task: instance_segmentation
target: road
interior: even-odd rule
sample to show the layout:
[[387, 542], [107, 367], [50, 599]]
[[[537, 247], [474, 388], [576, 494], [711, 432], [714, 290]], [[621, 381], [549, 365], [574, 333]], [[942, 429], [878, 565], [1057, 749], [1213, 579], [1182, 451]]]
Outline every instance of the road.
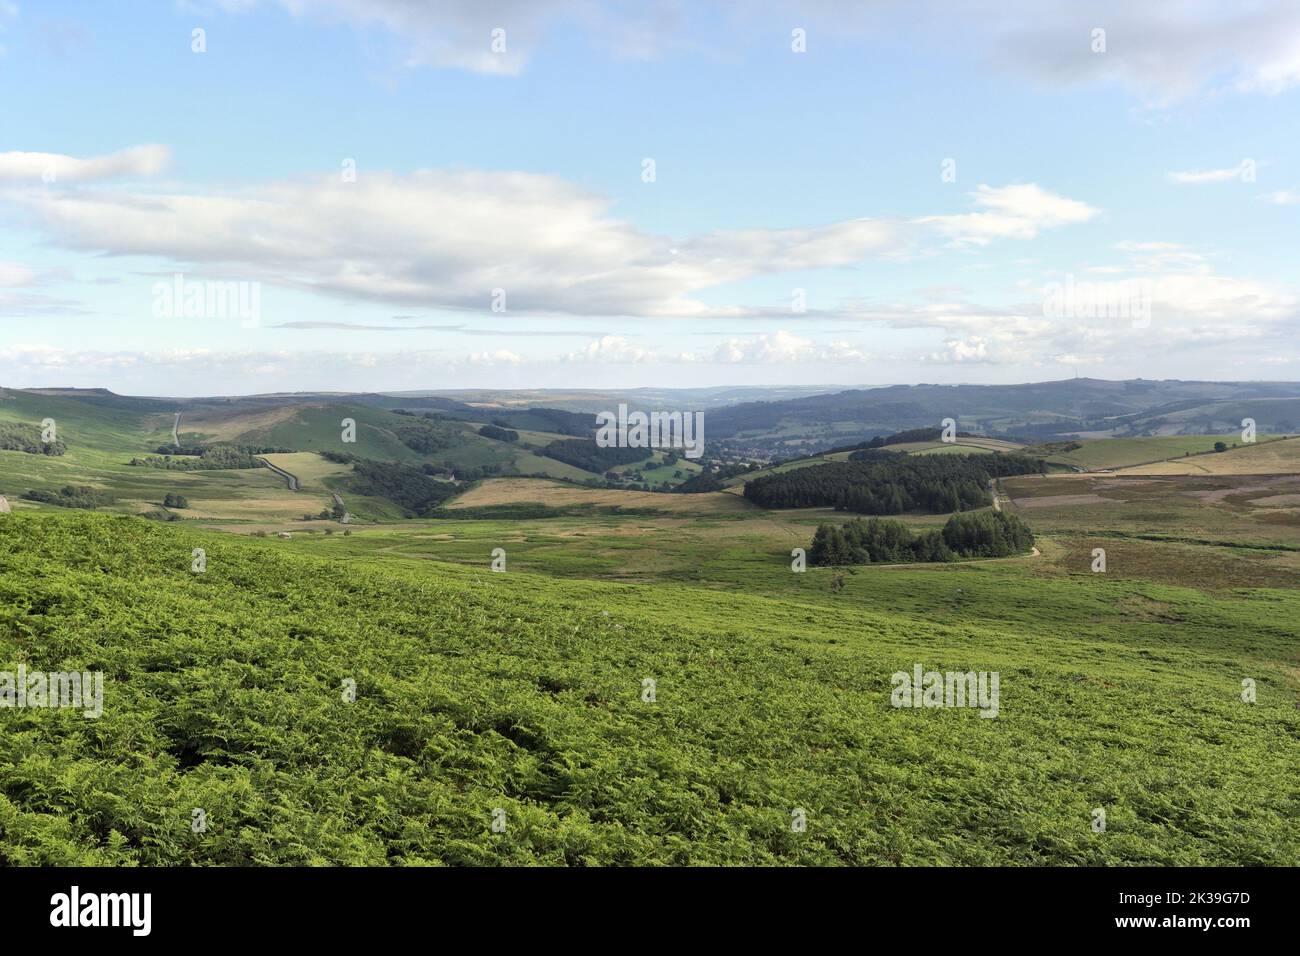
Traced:
[[257, 456], [259, 460], [264, 462], [269, 469], [286, 480], [288, 489], [295, 492], [300, 490], [299, 479], [287, 471], [274, 464], [263, 456]]
[[181, 412], [175, 413], [175, 418], [173, 426], [173, 445], [180, 446], [178, 431], [179, 424], [181, 420]]
[[998, 488], [997, 479], [990, 479], [989, 484], [989, 488], [993, 499], [992, 504], [993, 509], [998, 512], [1003, 512], [1003, 501], [1005, 500], [1009, 506], [1012, 504], [1011, 498], [1001, 493]]

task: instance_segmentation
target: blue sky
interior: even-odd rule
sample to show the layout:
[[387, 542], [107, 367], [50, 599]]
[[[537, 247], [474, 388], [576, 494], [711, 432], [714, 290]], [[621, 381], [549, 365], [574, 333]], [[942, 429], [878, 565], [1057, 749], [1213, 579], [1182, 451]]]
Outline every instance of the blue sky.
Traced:
[[[0, 384], [101, 386], [132, 393], [213, 394], [271, 390], [1034, 381], [1081, 375], [1112, 378], [1300, 379], [1295, 261], [1300, 200], [1300, 10], [1284, 2], [1073, 3], [1042, 0], [836, 4], [597, 3], [580, 0], [492, 3], [355, 0], [0, 3]], [[165, 298], [177, 277], [204, 301], [190, 312]], [[243, 299], [207, 301], [219, 289], [237, 289]]]

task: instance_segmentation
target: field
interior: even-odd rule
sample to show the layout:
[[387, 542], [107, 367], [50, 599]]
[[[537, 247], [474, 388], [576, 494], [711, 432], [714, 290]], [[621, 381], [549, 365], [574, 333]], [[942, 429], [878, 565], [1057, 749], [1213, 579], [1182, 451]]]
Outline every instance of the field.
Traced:
[[[26, 646], [29, 667], [68, 664], [106, 672], [104, 715], [97, 723], [58, 711], [3, 711], [0, 859], [9, 864], [489, 863], [1028, 864], [1296, 864], [1300, 840], [1291, 746], [1300, 730], [1293, 621], [1300, 608], [1295, 590], [1268, 590], [1210, 598], [1198, 590], [1084, 575], [1040, 580], [1011, 565], [856, 573], [839, 593], [809, 583], [798, 597], [667, 585], [606, 584], [511, 571], [376, 558], [338, 562], [295, 552], [296, 542], [258, 541], [104, 515], [15, 514], [0, 521], [0, 605], [7, 617], [0, 655], [12, 661]], [[995, 670], [1002, 674], [999, 718], [983, 720], [976, 711], [916, 711], [890, 707], [891, 673], [925, 668]], [[192, 547], [208, 549], [207, 573], [190, 573]], [[191, 832], [191, 807], [206, 808], [208, 832]], [[1240, 701], [1244, 676], [1258, 681], [1258, 703]], [[1091, 831], [1094, 808], [1107, 809], [1107, 834]], [[789, 820], [802, 810], [808, 831], [793, 833]], [[504, 810], [505, 833], [491, 831], [494, 810]], [[340, 691], [355, 680], [354, 703]]]
[[1195, 456], [1123, 469], [1122, 474], [1141, 475], [1291, 475], [1300, 473], [1300, 438], [1290, 438], [1283, 440], [1263, 441], [1253, 444], [1239, 444], [1222, 453]]
[[905, 452], [915, 454], [961, 454], [984, 453], [1003, 451], [1017, 451], [1024, 447], [1015, 443], [996, 439], [980, 437], [960, 437], [952, 442], [933, 441], [927, 442], [910, 442], [887, 446], [887, 450]]
[[[1052, 453], [1046, 457], [1051, 461], [1088, 470], [1116, 469], [1187, 456], [1202, 463], [1201, 456], [1212, 453], [1216, 442], [1222, 442], [1229, 446], [1242, 443], [1240, 432], [1222, 435], [1164, 436], [1137, 438], [1116, 438], [1083, 440], [1081, 448], [1067, 452]], [[1269, 436], [1260, 435], [1259, 440], [1263, 443]], [[1168, 473], [1193, 473], [1185, 471]], [[1031, 447], [1028, 453], [1035, 453]]]
[[590, 488], [537, 479], [505, 478], [485, 480], [448, 504], [449, 510], [530, 503], [559, 508], [570, 507], [594, 507], [657, 511], [678, 514], [733, 512], [757, 509], [738, 496], [721, 493], [681, 495], [613, 489]]

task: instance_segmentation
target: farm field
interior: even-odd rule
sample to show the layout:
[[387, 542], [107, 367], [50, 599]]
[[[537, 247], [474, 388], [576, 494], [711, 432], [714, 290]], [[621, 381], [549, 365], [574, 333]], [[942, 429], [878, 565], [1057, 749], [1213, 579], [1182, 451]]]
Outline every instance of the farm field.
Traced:
[[1300, 438], [1288, 438], [1284, 440], [1262, 441], [1254, 444], [1231, 447], [1225, 452], [1198, 456], [1126, 468], [1120, 473], [1130, 475], [1291, 475], [1300, 473]]
[[[1235, 443], [1241, 444], [1241, 433], [1237, 432], [1223, 435], [1165, 436], [1121, 438], [1086, 439], [1081, 442], [1082, 447], [1068, 452], [1056, 452], [1046, 455], [1050, 461], [1092, 470], [1128, 468], [1140, 464], [1182, 457], [1198, 458], [1204, 453], [1213, 453], [1215, 443], [1221, 441], [1230, 447]], [[1260, 435], [1258, 439], [1262, 442], [1273, 436]]]
[[329, 461], [315, 452], [298, 452], [300, 453], [268, 454], [261, 457], [297, 477], [303, 490], [320, 491], [329, 491], [329, 480], [346, 476], [352, 471], [349, 465]]
[[[1230, 541], [1241, 546], [1269, 544], [1300, 547], [1300, 511], [1284, 497], [1300, 488], [1300, 476], [1146, 476], [1075, 474], [1005, 478], [1000, 480], [1018, 512], [1038, 531], [1103, 529], [1128, 534], [1146, 534], [1202, 540]], [[1282, 495], [1280, 502], [1267, 500]]]
[[888, 450], [900, 451], [916, 454], [959, 454], [986, 453], [1000, 451], [1019, 451], [1023, 446], [1015, 443], [996, 439], [980, 437], [959, 437], [953, 442], [932, 441], [928, 442], [910, 442], [887, 446]]

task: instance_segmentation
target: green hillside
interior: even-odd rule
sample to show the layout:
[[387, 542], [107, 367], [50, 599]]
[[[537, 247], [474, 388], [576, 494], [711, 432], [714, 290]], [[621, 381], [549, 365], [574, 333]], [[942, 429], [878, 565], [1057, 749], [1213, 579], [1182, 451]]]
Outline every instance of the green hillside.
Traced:
[[[1062, 444], [1077, 444], [1082, 446], [1068, 451], [1055, 451], [1034, 446], [1027, 450], [1031, 454], [1044, 453], [1051, 461], [1090, 470], [1125, 467], [1184, 456], [1212, 453], [1216, 442], [1222, 442], [1230, 447], [1242, 442], [1241, 432], [1223, 434], [1096, 439]], [[1257, 441], [1266, 442], [1271, 436], [1260, 434]]]
[[[24, 512], [0, 516], [0, 668], [103, 670], [104, 716], [94, 721], [68, 710], [0, 709], [0, 864], [528, 863], [1025, 864], [1298, 864], [1300, 812], [1293, 780], [1300, 712], [1294, 707], [1296, 591], [1256, 589], [1211, 596], [1189, 588], [1089, 576], [1046, 579], [998, 568], [908, 572], [876, 601], [847, 600], [822, 586], [830, 572], [808, 571], [797, 595], [566, 580], [480, 567], [364, 557], [341, 561], [296, 552], [297, 543], [223, 535], [111, 515]], [[909, 710], [890, 707], [891, 673], [924, 668], [1001, 672], [1000, 716], [984, 720], [973, 710]], [[1258, 703], [1240, 701], [1241, 679], [1258, 681]], [[207, 549], [207, 572], [191, 573], [192, 548]], [[1089, 826], [1097, 807], [1108, 811], [1105, 835]], [[205, 810], [207, 832], [191, 831], [192, 809]], [[490, 829], [495, 808], [505, 810], [505, 832]], [[790, 826], [796, 809], [807, 814], [806, 833]], [[655, 680], [655, 701], [642, 701], [644, 679]], [[356, 681], [356, 701], [344, 700], [345, 680]]]

